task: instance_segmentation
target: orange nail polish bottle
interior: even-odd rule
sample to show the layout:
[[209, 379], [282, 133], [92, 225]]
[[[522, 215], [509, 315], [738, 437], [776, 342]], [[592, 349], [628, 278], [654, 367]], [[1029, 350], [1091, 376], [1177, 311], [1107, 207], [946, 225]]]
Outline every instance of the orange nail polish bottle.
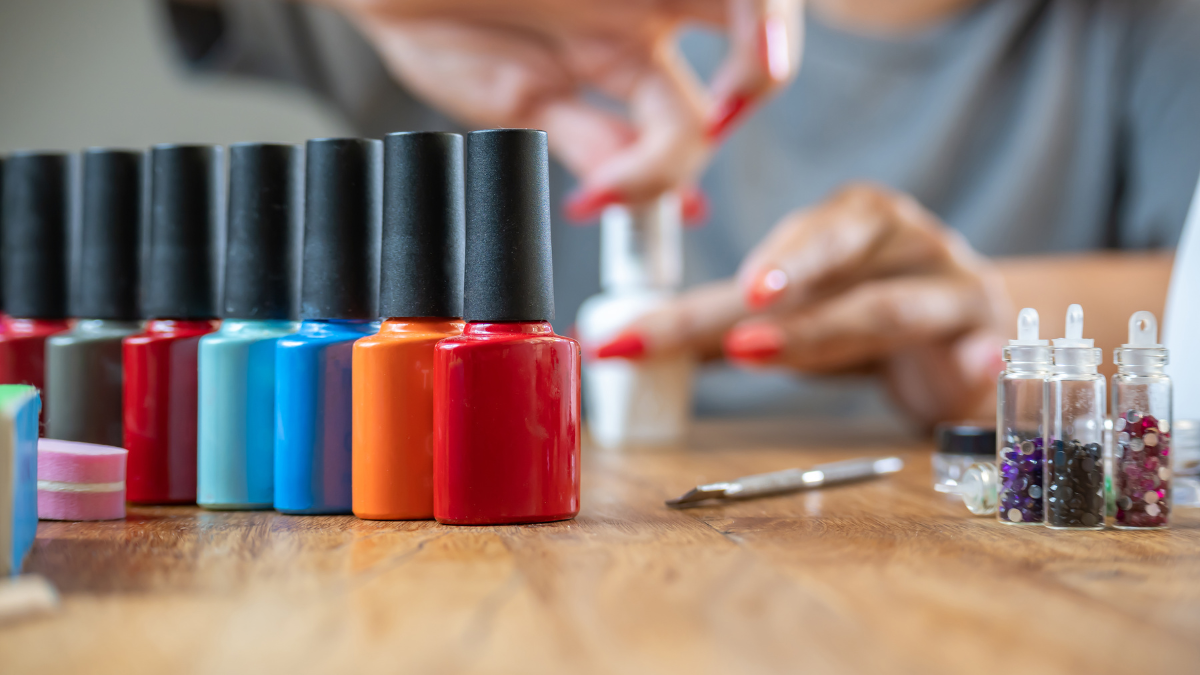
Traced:
[[453, 133], [416, 132], [387, 135], [384, 152], [384, 212], [380, 301], [381, 314], [387, 318], [378, 334], [357, 340], [353, 350], [353, 409], [352, 510], [359, 518], [381, 520], [432, 519], [433, 515], [433, 413], [432, 408], [434, 345], [442, 339], [458, 335], [463, 331], [462, 312], [464, 221], [462, 137]]

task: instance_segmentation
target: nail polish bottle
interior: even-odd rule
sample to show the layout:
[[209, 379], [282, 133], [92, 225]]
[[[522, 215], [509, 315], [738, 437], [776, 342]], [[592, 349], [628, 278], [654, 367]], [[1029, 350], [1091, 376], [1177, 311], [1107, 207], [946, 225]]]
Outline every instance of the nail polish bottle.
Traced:
[[122, 341], [141, 330], [138, 296], [141, 214], [141, 152], [92, 148], [82, 154], [81, 227], [78, 272], [73, 282], [77, 288], [71, 314], [78, 318], [71, 330], [51, 337], [46, 343], [46, 436], [55, 439], [115, 446], [124, 444]]
[[461, 334], [464, 228], [462, 136], [448, 132], [391, 133], [384, 141], [383, 222], [380, 309], [385, 319], [379, 334], [359, 339], [353, 349], [353, 511], [359, 518], [387, 520], [433, 518], [433, 372], [434, 346], [442, 339]]
[[38, 422], [41, 403], [37, 390], [29, 385], [0, 385], [0, 578], [20, 573], [25, 558], [33, 546], [38, 519], [37, 506], [37, 464]]
[[2, 251], [4, 305], [6, 313], [0, 333], [0, 384], [29, 384], [45, 392], [45, 347], [47, 339], [70, 328], [67, 318], [67, 249], [69, 172], [67, 155], [58, 153], [23, 152], [10, 155], [5, 164], [3, 200], [4, 223]]
[[1049, 340], [1039, 339], [1039, 316], [1034, 308], [1023, 308], [1018, 316], [1018, 340], [1011, 340], [1002, 351], [1006, 369], [998, 378], [997, 409], [996, 462], [1000, 472], [1000, 484], [996, 514], [1001, 524], [1040, 525], [1044, 523], [1044, 475], [1045, 453], [1043, 448], [1047, 413], [1046, 380], [1050, 377], [1053, 361]]
[[[668, 193], [653, 202], [635, 206], [617, 205], [606, 207], [601, 220], [601, 294], [591, 297], [581, 305], [577, 321], [580, 340], [586, 345], [600, 345], [614, 338], [634, 320], [672, 300], [682, 281], [682, 222], [680, 200], [677, 194]], [[683, 441], [691, 412], [691, 388], [694, 360], [690, 354], [681, 353], [652, 359], [587, 358], [582, 369], [589, 434], [601, 447], [668, 445]]]
[[1128, 343], [1114, 350], [1114, 362], [1119, 368], [1113, 379], [1114, 453], [1112, 460], [1114, 493], [1116, 500], [1115, 528], [1121, 529], [1168, 528], [1172, 501], [1172, 381], [1163, 370], [1168, 363], [1168, 350], [1157, 342], [1157, 320], [1150, 311], [1138, 311], [1131, 316], [1128, 327]]
[[506, 129], [471, 132], [467, 137], [465, 169], [466, 239], [463, 335], [440, 341], [435, 348], [434, 395], [434, 516], [439, 522], [451, 524], [492, 524], [545, 522], [574, 518], [580, 507], [580, 349], [576, 341], [555, 334], [549, 322], [553, 317], [553, 297], [546, 133], [534, 130]]
[[291, 145], [243, 143], [229, 147], [230, 171], [221, 329], [200, 339], [198, 351], [199, 392], [197, 455], [198, 461], [197, 503], [204, 508], [229, 510], [272, 508], [274, 497], [275, 348], [279, 339], [298, 330], [298, 245], [300, 238], [299, 147]]
[[147, 320], [143, 330], [123, 341], [125, 447], [128, 451], [127, 498], [130, 503], [153, 504], [194, 503], [196, 499], [197, 383], [197, 355], [199, 339], [218, 328], [216, 268], [221, 152], [218, 147], [199, 145], [158, 145], [150, 150], [150, 211], [146, 261], [141, 283], [142, 311]]
[[1094, 340], [1083, 338], [1083, 309], [1075, 303], [1068, 308], [1066, 320], [1066, 337], [1053, 340], [1053, 372], [1047, 383], [1046, 400], [1049, 418], [1044, 445], [1046, 452], [1044, 485], [1046, 526], [1055, 529], [1104, 529], [1105, 523], [1104, 466], [1102, 448], [1107, 405], [1105, 377], [1096, 370], [1102, 359], [1101, 350], [1094, 347]]
[[305, 209], [300, 330], [278, 341], [276, 352], [275, 509], [291, 514], [334, 514], [352, 512], [352, 355], [354, 341], [377, 331], [379, 284], [381, 209], [381, 142], [359, 139], [315, 139], [306, 144]]

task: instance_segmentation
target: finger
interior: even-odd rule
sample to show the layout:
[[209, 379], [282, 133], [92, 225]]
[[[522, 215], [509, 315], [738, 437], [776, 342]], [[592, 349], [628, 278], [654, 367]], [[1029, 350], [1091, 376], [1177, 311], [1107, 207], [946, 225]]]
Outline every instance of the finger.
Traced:
[[812, 373], [829, 373], [874, 363], [901, 349], [956, 335], [981, 326], [990, 325], [991, 314], [982, 285], [970, 278], [914, 277], [866, 282], [840, 295], [785, 317], [756, 318], [743, 322], [730, 331], [724, 342], [725, 354], [732, 360], [754, 364], [777, 364]]
[[613, 93], [627, 101], [631, 123], [637, 135], [596, 166], [582, 173], [583, 188], [570, 199], [572, 212], [579, 217], [595, 217], [607, 205], [618, 201], [629, 202], [649, 201], [667, 190], [692, 183], [707, 161], [710, 149], [704, 137], [705, 94], [699, 81], [677, 51], [673, 42], [665, 40], [655, 48], [652, 58], [641, 64], [635, 77], [620, 77], [628, 88]]
[[893, 399], [914, 419], [930, 424], [950, 419], [978, 419], [986, 416], [986, 411], [979, 410], [981, 403], [988, 399], [995, 386], [997, 376], [1004, 368], [1001, 351], [1004, 341], [997, 332], [989, 328], [981, 328], [959, 336], [899, 350], [885, 361], [882, 369], [885, 383]]
[[612, 358], [617, 357], [634, 359], [685, 352], [694, 354], [701, 358], [715, 357], [720, 354], [722, 336], [737, 322], [748, 315], [736, 284], [730, 279], [696, 287], [681, 295], [670, 303], [635, 320], [614, 338], [601, 345], [584, 345], [585, 349], [599, 358]]
[[714, 77], [711, 89], [715, 104], [707, 125], [707, 136], [715, 140], [726, 134], [753, 106], [790, 81], [798, 69], [800, 59], [802, 35], [800, 3], [795, 0], [728, 0], [730, 50], [725, 61]]
[[835, 294], [864, 281], [903, 273], [953, 270], [955, 258], [952, 247], [959, 246], [935, 217], [907, 196], [877, 186], [860, 185], [846, 188], [816, 207], [791, 215], [748, 255], [739, 271], [739, 280], [743, 287], [748, 305], [754, 308], [799, 308]]

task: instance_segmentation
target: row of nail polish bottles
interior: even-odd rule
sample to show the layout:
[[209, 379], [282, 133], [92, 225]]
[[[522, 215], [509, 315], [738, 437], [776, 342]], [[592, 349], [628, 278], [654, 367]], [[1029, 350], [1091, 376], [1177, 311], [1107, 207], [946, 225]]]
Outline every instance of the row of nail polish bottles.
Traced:
[[[465, 180], [462, 137], [449, 133], [390, 134], [383, 143], [350, 139], [310, 140], [305, 153], [300, 329], [289, 323], [284, 279], [288, 207], [283, 150], [276, 146], [274, 168], [242, 158], [251, 149], [235, 146], [232, 151], [230, 237], [225, 314], [228, 328], [201, 342], [200, 503], [210, 508], [274, 508], [293, 514], [350, 513], [373, 519], [431, 518], [458, 524], [536, 522], [572, 517], [579, 509], [579, 346], [553, 334], [546, 143], [543, 132], [510, 130], [473, 133], [468, 139]], [[280, 274], [238, 272], [235, 241], [245, 236], [244, 256]], [[245, 310], [236, 310], [228, 289], [237, 277], [246, 295]], [[254, 355], [273, 351], [273, 375], [264, 367], [272, 360]]]
[[[634, 319], [671, 301], [682, 282], [682, 216], [679, 196], [670, 192], [655, 201], [637, 206], [615, 205], [606, 208], [601, 219], [601, 293], [586, 300], [579, 310], [577, 323], [580, 339], [586, 344], [602, 344], [612, 342]], [[627, 445], [668, 445], [682, 441], [690, 418], [693, 357], [682, 353], [653, 359], [589, 358], [583, 372], [590, 433], [600, 446], [612, 448]]]
[[[1105, 377], [1097, 371], [1103, 355], [1090, 339], [1083, 338], [1083, 311], [1079, 305], [1072, 305], [1067, 312], [1066, 337], [1049, 342], [1038, 338], [1038, 315], [1030, 307], [1021, 311], [1018, 337], [1004, 349], [1005, 370], [998, 383], [997, 446], [998, 485], [997, 516], [1002, 523], [1044, 525], [1057, 529], [1103, 529], [1106, 515], [1104, 436], [1107, 404]], [[1114, 377], [1112, 404], [1116, 418], [1116, 447], [1113, 459], [1114, 487], [1118, 495], [1115, 525], [1120, 528], [1164, 527], [1168, 524], [1170, 464], [1170, 381], [1163, 371], [1167, 359], [1166, 350], [1156, 343], [1157, 325], [1151, 312], [1137, 312], [1130, 318], [1129, 343], [1113, 352], [1119, 373]]]

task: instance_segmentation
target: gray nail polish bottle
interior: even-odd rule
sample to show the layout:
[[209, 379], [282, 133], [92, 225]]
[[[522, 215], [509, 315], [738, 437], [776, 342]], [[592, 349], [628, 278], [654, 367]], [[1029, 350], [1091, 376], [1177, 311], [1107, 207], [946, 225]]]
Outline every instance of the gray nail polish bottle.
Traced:
[[81, 244], [72, 315], [79, 318], [72, 330], [49, 339], [46, 348], [47, 410], [46, 437], [116, 446], [123, 446], [122, 401], [122, 340], [140, 329], [140, 314], [137, 294], [138, 284], [141, 198], [141, 152], [91, 148], [82, 154]]

